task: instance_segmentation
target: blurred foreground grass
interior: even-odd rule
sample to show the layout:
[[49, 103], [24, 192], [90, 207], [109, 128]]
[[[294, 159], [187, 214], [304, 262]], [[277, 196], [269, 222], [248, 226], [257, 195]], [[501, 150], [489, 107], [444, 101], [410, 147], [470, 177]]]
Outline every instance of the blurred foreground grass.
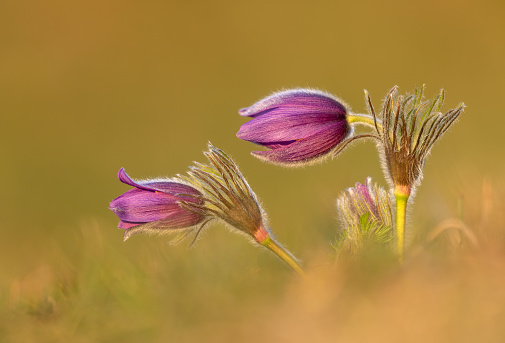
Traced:
[[[354, 258], [335, 261], [320, 249], [307, 253], [306, 265], [309, 273], [308, 280], [300, 280], [267, 252], [252, 247], [242, 238], [218, 228], [210, 229], [194, 248], [168, 246], [162, 238], [138, 237], [123, 243], [118, 232], [102, 223], [90, 220], [76, 230], [73, 242], [61, 247], [55, 242], [52, 246], [51, 253], [32, 263], [33, 268], [20, 275], [16, 272], [2, 273], [1, 287], [0, 342], [7, 342], [233, 342], [366, 342], [503, 342], [505, 338], [505, 229], [503, 222], [504, 186], [484, 182], [483, 190], [470, 190], [471, 201], [466, 204], [463, 219], [478, 239], [478, 247], [472, 247], [465, 235], [460, 235], [458, 230], [447, 229], [427, 243], [432, 227], [428, 227], [413, 241], [409, 257], [401, 267], [391, 256], [372, 250]], [[10, 265], [17, 266], [14, 258]]]

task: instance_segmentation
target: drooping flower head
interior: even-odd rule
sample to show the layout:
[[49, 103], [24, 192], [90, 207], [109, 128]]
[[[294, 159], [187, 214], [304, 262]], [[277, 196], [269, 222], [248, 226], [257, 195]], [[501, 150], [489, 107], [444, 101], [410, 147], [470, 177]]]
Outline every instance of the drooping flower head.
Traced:
[[221, 220], [228, 224], [237, 232], [244, 234], [254, 241], [270, 250], [286, 263], [296, 272], [303, 276], [303, 271], [295, 257], [285, 248], [277, 242], [266, 225], [266, 214], [262, 209], [255, 194], [233, 160], [221, 150], [216, 148], [209, 143], [209, 150], [204, 153], [209, 161], [208, 165], [198, 163], [189, 171], [186, 180], [201, 190], [203, 194], [195, 197], [202, 202], [180, 201], [181, 206], [202, 216], [212, 216]]
[[342, 239], [340, 241], [340, 247], [349, 252], [355, 252], [364, 246], [367, 241], [372, 241], [378, 243], [388, 243], [392, 238], [392, 212], [390, 195], [386, 191], [375, 184], [373, 186], [369, 176], [364, 185], [360, 183], [356, 183], [354, 188], [350, 188], [337, 199], [337, 208], [340, 215], [344, 231]]
[[199, 225], [204, 223], [206, 216], [186, 209], [179, 205], [180, 201], [198, 204], [202, 203], [198, 196], [202, 194], [198, 190], [179, 179], [155, 179], [140, 181], [135, 181], [128, 176], [122, 167], [117, 174], [120, 181], [134, 188], [126, 192], [112, 201], [108, 207], [120, 218], [118, 228], [125, 229], [124, 240], [138, 233], [172, 233], [184, 231], [188, 233]]
[[293, 89], [276, 93], [257, 102], [251, 106], [238, 111], [240, 115], [252, 118], [249, 122], [243, 124], [237, 134], [238, 138], [255, 143], [270, 149], [265, 151], [252, 151], [253, 155], [263, 160], [277, 164], [296, 166], [304, 162], [315, 161], [328, 155], [342, 144], [352, 133], [352, 129], [346, 118], [350, 110], [342, 101], [327, 93], [309, 89]]
[[197, 163], [188, 172], [189, 177], [179, 176], [202, 190], [202, 194], [195, 197], [199, 201], [182, 201], [180, 206], [203, 216], [213, 216], [222, 220], [241, 232], [251, 237], [260, 244], [271, 235], [265, 225], [266, 217], [255, 194], [233, 160], [221, 150], [216, 148], [209, 143], [209, 151], [204, 153], [210, 163], [208, 165]]
[[398, 94], [398, 87], [394, 86], [385, 98], [380, 115], [376, 114], [369, 95], [365, 90], [366, 101], [370, 114], [374, 117], [376, 129], [379, 141], [378, 145], [385, 174], [392, 187], [409, 195], [419, 183], [422, 178], [422, 169], [426, 159], [435, 143], [450, 127], [458, 118], [465, 108], [463, 103], [443, 114], [440, 110], [444, 102], [445, 94], [443, 89], [433, 101], [423, 101], [424, 86], [413, 94], [404, 96]]
[[196, 230], [194, 242], [205, 225], [210, 221], [216, 219], [221, 220], [230, 225], [233, 229], [250, 237], [257, 243], [269, 249], [285, 262], [296, 272], [303, 276], [303, 271], [295, 257], [286, 249], [275, 240], [266, 226], [266, 216], [261, 208], [256, 196], [239, 170], [235, 162], [222, 151], [215, 148], [209, 142], [209, 151], [204, 153], [210, 162], [208, 165], [198, 163], [188, 172], [188, 176], [181, 176], [171, 179], [160, 179], [141, 181], [134, 181], [121, 169], [119, 173], [119, 180], [135, 188], [128, 191], [111, 202], [109, 207], [120, 219], [119, 227], [125, 229], [124, 240], [137, 233], [179, 233], [177, 240], [180, 241]]

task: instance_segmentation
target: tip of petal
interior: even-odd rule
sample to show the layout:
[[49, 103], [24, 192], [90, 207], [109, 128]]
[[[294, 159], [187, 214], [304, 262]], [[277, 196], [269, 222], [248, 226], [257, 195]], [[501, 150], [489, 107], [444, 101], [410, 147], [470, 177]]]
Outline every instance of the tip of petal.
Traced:
[[245, 140], [244, 138], [247, 138], [245, 134], [244, 135], [245, 130], [243, 128], [244, 125], [242, 125], [239, 130], [236, 134], [236, 137], [240, 139]]
[[127, 174], [124, 168], [122, 166], [118, 172], [118, 176], [119, 180], [130, 179], [130, 178]]
[[135, 182], [129, 177], [124, 168], [121, 168], [118, 172], [118, 177], [120, 181], [131, 186], [136, 186], [136, 182]]
[[238, 113], [240, 114], [238, 115], [244, 116], [248, 116], [250, 114], [249, 111], [250, 107], [246, 107], [246, 108], [239, 109]]

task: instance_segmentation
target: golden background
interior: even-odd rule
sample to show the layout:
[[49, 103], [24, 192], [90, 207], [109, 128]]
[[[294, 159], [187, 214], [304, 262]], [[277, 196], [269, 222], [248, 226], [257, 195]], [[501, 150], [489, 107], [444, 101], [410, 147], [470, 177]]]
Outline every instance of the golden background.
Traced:
[[[234, 136], [245, 120], [236, 112], [276, 90], [300, 87], [323, 89], [345, 100], [357, 114], [365, 111], [363, 88], [369, 91], [377, 107], [388, 90], [396, 84], [403, 93], [425, 84], [430, 99], [442, 88], [447, 89], [445, 111], [464, 101], [468, 108], [447, 135], [436, 145], [425, 167], [425, 177], [416, 197], [410, 222], [420, 230], [457, 215], [458, 200], [469, 215], [480, 216], [482, 186], [499, 198], [503, 196], [503, 176], [505, 48], [504, 1], [485, 1], [241, 1], [6, 1], [0, 3], [0, 180], [0, 307], [0, 341], [102, 342], [149, 341], [301, 341], [358, 341], [369, 336], [390, 341], [422, 332], [450, 332], [464, 322], [433, 323], [432, 331], [409, 321], [403, 335], [372, 335], [385, 327], [354, 330], [343, 324], [347, 309], [338, 301], [335, 312], [320, 309], [332, 302], [308, 297], [336, 293], [343, 281], [334, 275], [322, 285], [300, 286], [286, 267], [265, 251], [250, 246], [247, 241], [214, 223], [192, 249], [168, 245], [165, 238], [135, 237], [123, 244], [115, 215], [107, 209], [109, 202], [129, 188], [117, 181], [117, 172], [122, 166], [134, 178], [169, 176], [185, 172], [192, 161], [202, 161], [208, 140], [234, 157], [267, 211], [273, 231], [299, 258], [317, 267], [333, 261], [331, 245], [339, 227], [334, 200], [346, 188], [370, 176], [385, 186], [374, 144], [358, 144], [333, 161], [301, 169], [288, 169], [265, 164], [249, 155], [257, 147]], [[380, 292], [385, 305], [364, 304], [363, 321], [387, 307], [388, 296]], [[475, 288], [491, 299], [503, 299], [503, 288], [496, 294], [481, 285]], [[444, 308], [463, 313], [469, 308], [448, 299]], [[299, 299], [302, 292], [308, 305], [290, 307], [292, 298]], [[393, 287], [413, 286], [421, 273]], [[487, 343], [505, 335], [478, 327], [484, 332], [494, 332]], [[352, 308], [354, 297], [339, 296]], [[432, 294], [412, 291], [412, 299]], [[400, 311], [391, 321], [407, 321]], [[449, 342], [453, 336], [438, 335], [442, 342]], [[455, 284], [467, 284], [466, 279], [456, 278]]]

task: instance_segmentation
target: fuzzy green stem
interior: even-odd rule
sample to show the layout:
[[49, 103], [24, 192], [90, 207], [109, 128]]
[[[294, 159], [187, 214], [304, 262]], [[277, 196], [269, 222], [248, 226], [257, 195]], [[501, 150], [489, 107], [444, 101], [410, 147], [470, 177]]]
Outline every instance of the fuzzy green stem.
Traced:
[[401, 262], [404, 257], [405, 243], [405, 232], [406, 214], [407, 204], [410, 194], [410, 187], [403, 186], [396, 186], [394, 191], [394, 195], [396, 200], [396, 228], [397, 248], [397, 252]]
[[305, 277], [305, 273], [300, 265], [297, 261], [295, 257], [286, 249], [279, 244], [273, 239], [271, 237], [267, 237], [264, 241], [260, 243], [271, 251], [275, 254], [282, 260], [286, 263], [298, 274], [303, 277]]
[[[350, 124], [354, 123], [361, 124], [371, 127], [375, 128], [375, 122], [373, 117], [369, 115], [365, 114], [351, 114], [347, 115], [347, 122]], [[377, 125], [380, 129], [382, 126], [380, 120], [377, 120]]]

